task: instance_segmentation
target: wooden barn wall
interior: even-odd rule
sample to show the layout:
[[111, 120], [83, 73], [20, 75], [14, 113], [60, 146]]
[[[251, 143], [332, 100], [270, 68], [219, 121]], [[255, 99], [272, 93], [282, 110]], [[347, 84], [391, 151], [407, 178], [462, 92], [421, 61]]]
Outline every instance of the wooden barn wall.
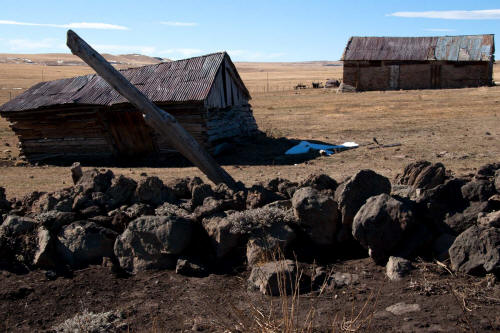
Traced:
[[[197, 142], [203, 146], [208, 147], [208, 141], [206, 121], [207, 121], [207, 112], [202, 103], [191, 103], [193, 104], [179, 105], [160, 105], [161, 108], [175, 117], [180, 124], [195, 138]], [[152, 129], [153, 142], [159, 154], [169, 154], [175, 151], [166, 139], [166, 138], [157, 133]]]
[[489, 73], [489, 63], [483, 63], [462, 64], [458, 63], [454, 64], [452, 63], [445, 63], [441, 65], [441, 88], [451, 88], [472, 87], [483, 86], [492, 84], [491, 79], [492, 79]]
[[231, 66], [227, 65], [225, 60], [220, 67], [210, 91], [205, 101], [205, 106], [208, 108], [226, 108], [233, 105], [240, 106], [248, 104], [248, 99], [243, 92], [243, 91], [239, 86], [235, 78], [236, 76]]
[[401, 62], [362, 61], [358, 62], [346, 62], [344, 65], [343, 78], [343, 82], [355, 87], [360, 91], [377, 90], [406, 89], [458, 88], [483, 86], [492, 84], [492, 71], [490, 62], [427, 62], [423, 63], [415, 62]]
[[100, 117], [99, 109], [95, 107], [64, 108], [42, 110], [27, 112], [16, 112], [7, 116], [13, 130], [19, 139], [21, 154], [26, 156], [28, 160], [37, 160], [47, 158], [71, 158], [77, 156], [85, 157], [108, 158], [114, 153], [111, 144], [111, 139], [106, 130]]

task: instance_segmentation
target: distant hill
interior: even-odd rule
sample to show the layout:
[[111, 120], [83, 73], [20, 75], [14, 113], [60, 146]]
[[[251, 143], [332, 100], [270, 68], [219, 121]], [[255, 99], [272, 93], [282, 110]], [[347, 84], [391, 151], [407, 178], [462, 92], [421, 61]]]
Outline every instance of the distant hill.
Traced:
[[[81, 59], [74, 55], [63, 53], [49, 53], [47, 54], [0, 54], [0, 63], [15, 64], [40, 64], [50, 66], [84, 66], [86, 65]], [[163, 62], [169, 61], [171, 60], [157, 57], [153, 57], [137, 54], [114, 55], [108, 54], [103, 54], [104, 57], [111, 63], [115, 65], [136, 67], [145, 65], [156, 64]]]

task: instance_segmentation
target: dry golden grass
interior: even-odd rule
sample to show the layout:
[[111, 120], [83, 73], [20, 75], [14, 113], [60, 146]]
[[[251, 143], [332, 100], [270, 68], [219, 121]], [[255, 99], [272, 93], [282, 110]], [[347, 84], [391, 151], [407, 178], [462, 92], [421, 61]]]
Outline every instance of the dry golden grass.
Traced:
[[[225, 167], [235, 178], [249, 184], [279, 176], [295, 180], [303, 179], [311, 172], [324, 172], [339, 180], [354, 173], [357, 169], [370, 168], [389, 177], [394, 177], [409, 162], [421, 159], [443, 162], [446, 167], [459, 173], [472, 172], [482, 164], [500, 160], [500, 87], [488, 87], [464, 89], [369, 92], [349, 94], [336, 94], [334, 90], [322, 89], [292, 90], [293, 86], [300, 82], [310, 85], [312, 81], [324, 81], [328, 78], [341, 78], [341, 67], [312, 63], [302, 64], [240, 63], [236, 66], [250, 90], [255, 117], [261, 130], [271, 135], [300, 139], [313, 139], [333, 143], [352, 141], [365, 145], [372, 143], [375, 136], [380, 143], [401, 143], [401, 147], [369, 149], [375, 145], [365, 146], [328, 157], [321, 157], [306, 164], [279, 166], [274, 165], [258, 166], [231, 166]], [[68, 168], [50, 167], [4, 167], [0, 169], [0, 186], [6, 187], [8, 196], [19, 196], [34, 190], [53, 190], [70, 184]], [[41, 80], [41, 66], [0, 64], [0, 87], [27, 87]], [[202, 174], [196, 169], [192, 168], [113, 168], [114, 172], [139, 178], [141, 172], [158, 176], [166, 181], [172, 178]], [[83, 67], [43, 66], [45, 80], [89, 73], [90, 69]], [[0, 119], [0, 157], [6, 157], [5, 149], [11, 149], [14, 157], [16, 140], [5, 120]], [[0, 90], [0, 104], [9, 99], [4, 90]], [[269, 75], [270, 92], [263, 92], [267, 86], [267, 75]], [[12, 147], [3, 147], [6, 141]]]

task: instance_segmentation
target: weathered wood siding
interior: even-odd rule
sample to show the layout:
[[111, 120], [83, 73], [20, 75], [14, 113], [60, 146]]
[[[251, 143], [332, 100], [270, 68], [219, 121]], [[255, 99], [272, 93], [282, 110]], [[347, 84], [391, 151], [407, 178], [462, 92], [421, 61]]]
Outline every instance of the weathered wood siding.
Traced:
[[237, 74], [233, 71], [232, 66], [230, 66], [224, 61], [218, 71], [208, 96], [205, 101], [205, 105], [208, 109], [215, 108], [219, 108], [223, 109], [232, 106], [242, 106], [248, 104], [248, 97], [243, 93], [243, 89], [238, 85], [240, 81], [235, 79]]
[[375, 90], [408, 89], [453, 88], [474, 87], [492, 85], [492, 65], [488, 62], [449, 62], [441, 61], [419, 62], [369, 61], [345, 61], [344, 66], [343, 79], [344, 83], [351, 85], [362, 91]]

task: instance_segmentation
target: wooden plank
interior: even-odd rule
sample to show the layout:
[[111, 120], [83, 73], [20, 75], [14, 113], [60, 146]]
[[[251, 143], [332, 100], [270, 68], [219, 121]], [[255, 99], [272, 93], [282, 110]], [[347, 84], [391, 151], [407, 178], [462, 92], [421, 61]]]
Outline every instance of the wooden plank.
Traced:
[[198, 167], [215, 183], [225, 183], [229, 186], [234, 188], [236, 187], [234, 179], [223, 169], [214, 160], [202, 146], [185, 130], [180, 125], [174, 117], [162, 110], [154, 104], [101, 56], [98, 52], [93, 49], [72, 30], [68, 30], [67, 37], [67, 44], [73, 53], [81, 58], [117, 91], [129, 101], [138, 109], [145, 114], [145, 119], [146, 123], [168, 137], [174, 147], [188, 159]]

